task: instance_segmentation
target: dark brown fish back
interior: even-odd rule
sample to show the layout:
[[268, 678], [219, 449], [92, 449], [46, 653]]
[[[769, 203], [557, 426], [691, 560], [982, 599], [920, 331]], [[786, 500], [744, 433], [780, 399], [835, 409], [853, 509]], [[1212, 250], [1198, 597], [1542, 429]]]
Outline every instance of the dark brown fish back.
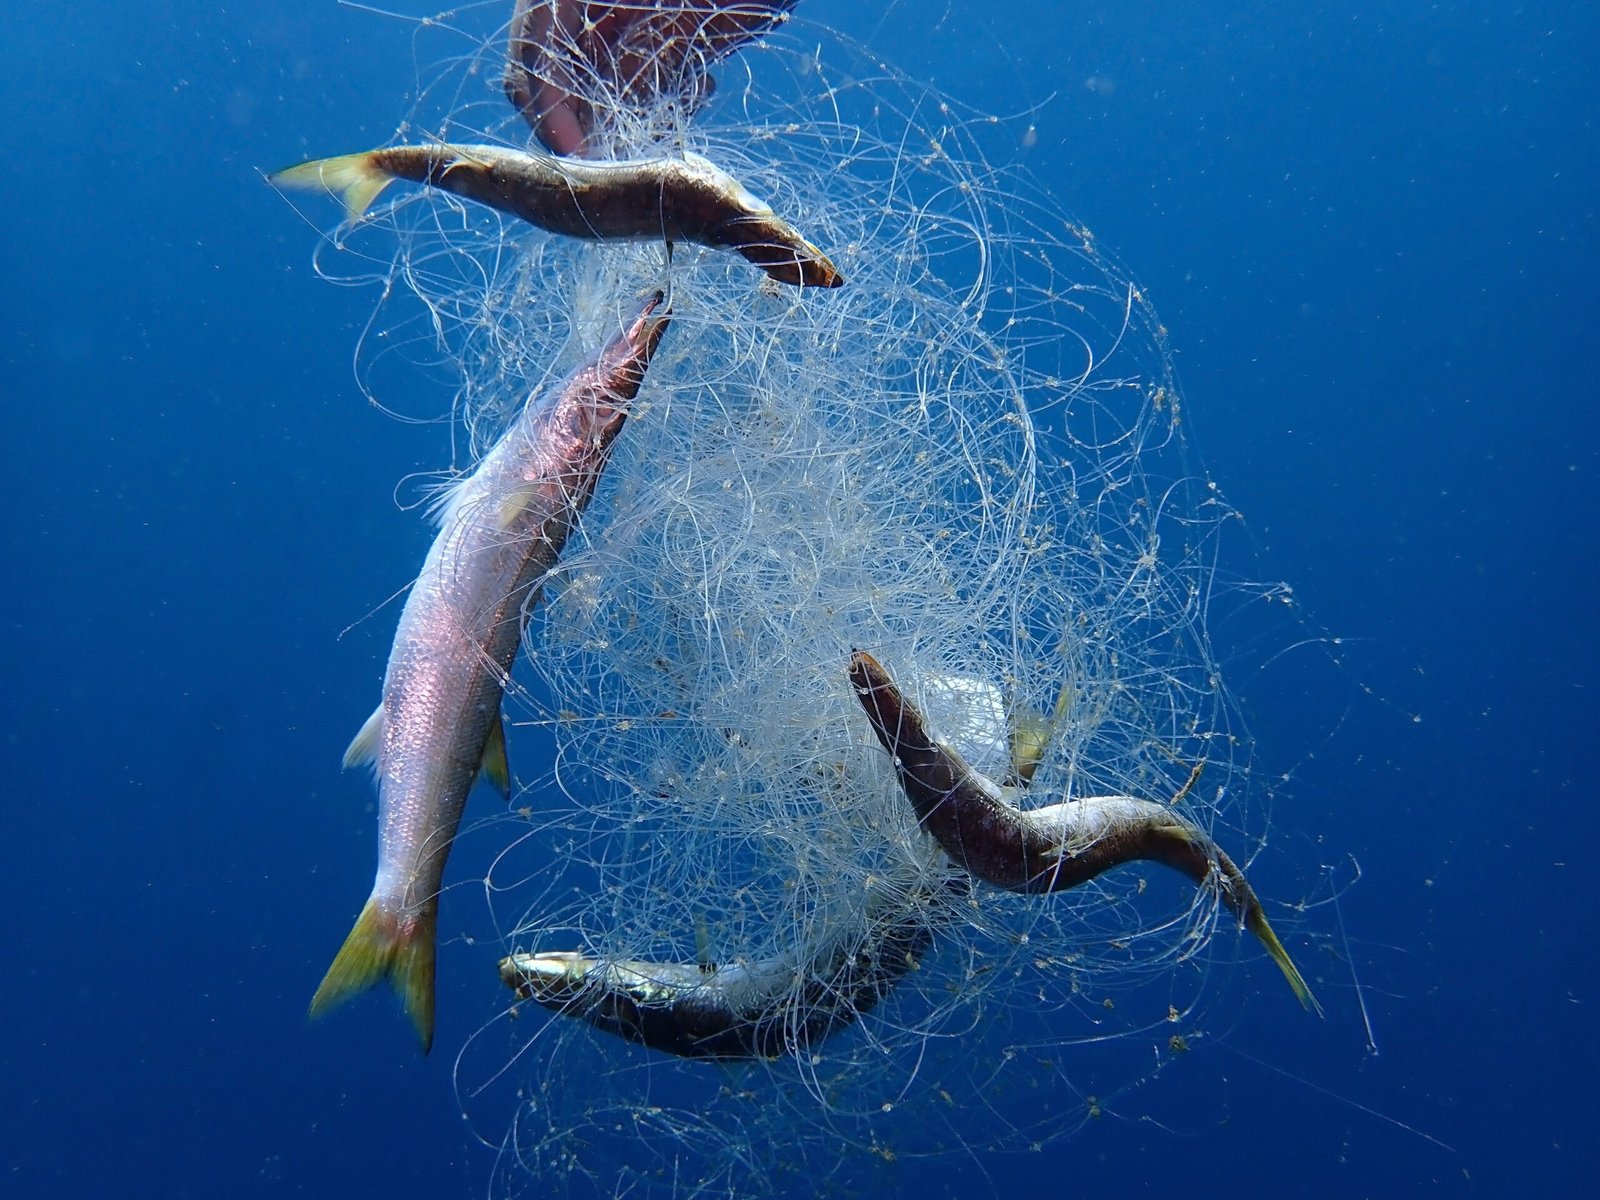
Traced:
[[992, 884], [1014, 890], [1037, 890], [1029, 887], [1051, 864], [1045, 857], [1053, 847], [1017, 819], [1015, 811], [985, 795], [974, 780], [972, 771], [957, 755], [936, 741], [916, 707], [908, 702], [881, 665], [869, 654], [859, 651], [854, 654], [848, 671], [852, 686], [882, 747], [892, 757], [900, 783], [921, 824], [964, 870]]
[[510, 31], [504, 86], [509, 99], [552, 152], [564, 155], [589, 155], [592, 135], [604, 118], [597, 105], [645, 109], [667, 97], [692, 112], [715, 88], [708, 68], [743, 45], [786, 20], [795, 0], [646, 0], [625, 4], [577, 0], [517, 0]]

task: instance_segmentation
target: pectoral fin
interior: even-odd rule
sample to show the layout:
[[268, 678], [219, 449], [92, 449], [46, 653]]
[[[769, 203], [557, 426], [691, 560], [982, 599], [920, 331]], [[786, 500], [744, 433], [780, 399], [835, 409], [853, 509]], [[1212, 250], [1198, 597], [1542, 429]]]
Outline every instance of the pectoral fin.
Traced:
[[503, 714], [497, 713], [491, 727], [485, 744], [481, 767], [481, 776], [496, 788], [508, 802], [511, 794], [511, 781], [503, 727]]
[[384, 710], [381, 702], [361, 728], [345, 752], [342, 762], [344, 769], [376, 763], [382, 745], [384, 726]]
[[519, 519], [535, 495], [535, 490], [531, 485], [512, 489], [501, 500], [497, 516], [499, 530], [504, 531], [509, 530]]
[[1013, 715], [1011, 736], [1012, 774], [1018, 783], [1025, 786], [1031, 782], [1037, 768], [1047, 751], [1071, 703], [1071, 683], [1063, 683], [1051, 715], [1047, 717], [1025, 705], [1021, 705]]

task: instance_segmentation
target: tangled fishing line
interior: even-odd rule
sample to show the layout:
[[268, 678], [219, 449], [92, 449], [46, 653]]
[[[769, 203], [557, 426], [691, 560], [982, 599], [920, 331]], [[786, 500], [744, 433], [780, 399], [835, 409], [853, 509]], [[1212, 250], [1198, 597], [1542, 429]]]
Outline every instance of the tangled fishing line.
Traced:
[[[498, 953], [565, 952], [596, 964], [675, 964], [681, 979], [760, 976], [774, 1024], [755, 1059], [719, 1066], [670, 1058], [522, 1002], [476, 1032], [456, 1068], [463, 1102], [501, 1156], [504, 1189], [549, 1172], [599, 1193], [747, 1194], [854, 1146], [876, 1159], [984, 1144], [1027, 1146], [1091, 1117], [1106, 1090], [1059, 1051], [1140, 1038], [1163, 1053], [1196, 1020], [1217, 928], [1232, 925], [1213, 887], [1181, 887], [1133, 866], [1055, 896], [1019, 895], [967, 881], [920, 827], [846, 677], [853, 651], [869, 650], [969, 764], [1036, 797], [1132, 796], [1165, 803], [1246, 864], [1265, 839], [1264, 797], [1249, 779], [1249, 745], [1211, 644], [1221, 538], [1235, 514], [1189, 461], [1165, 334], [1140, 289], [1022, 172], [1000, 165], [1010, 128], [917, 85], [839, 36], [792, 26], [725, 66], [717, 95], [691, 122], [683, 104], [617, 111], [600, 133], [613, 157], [700, 154], [727, 171], [825, 250], [847, 280], [838, 290], [780, 288], [728, 253], [685, 245], [586, 243], [554, 237], [439, 191], [407, 190], [322, 254], [324, 273], [382, 287], [361, 360], [369, 393], [382, 404], [390, 359], [444, 367], [472, 456], [489, 446], [529, 395], [602, 340], [645, 291], [667, 288], [674, 316], [602, 484], [525, 630], [525, 660], [508, 701], [513, 763], [536, 774], [490, 831], [504, 843], [481, 884]], [[484, 44], [426, 88], [400, 138], [526, 146], [529, 130], [498, 95], [497, 42]], [[980, 1099], [1003, 1085], [1071, 1089], [1073, 1103], [1023, 1121]], [[863, 956], [892, 966], [856, 991]]]

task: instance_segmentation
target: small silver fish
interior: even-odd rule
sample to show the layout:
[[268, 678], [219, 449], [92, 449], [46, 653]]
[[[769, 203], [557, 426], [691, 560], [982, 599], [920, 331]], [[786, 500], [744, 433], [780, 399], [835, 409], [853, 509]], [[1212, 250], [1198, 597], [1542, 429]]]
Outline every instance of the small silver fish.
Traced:
[[932, 735], [924, 718], [871, 655], [857, 651], [849, 666], [850, 681], [884, 750], [893, 758], [900, 783], [921, 824], [955, 863], [975, 877], [1010, 891], [1048, 893], [1075, 887], [1112, 868], [1138, 860], [1153, 861], [1179, 871], [1202, 887], [1216, 877], [1223, 903], [1262, 943], [1304, 1008], [1321, 1016], [1322, 1009], [1269, 923], [1261, 903], [1236, 864], [1205, 832], [1162, 804], [1129, 796], [1086, 797], [1022, 811], [1010, 801], [1017, 789], [1003, 788], [969, 766], [959, 753]]
[[561, 158], [498, 146], [437, 144], [425, 146], [400, 146], [308, 162], [273, 174], [269, 180], [280, 187], [323, 188], [343, 197], [350, 221], [359, 219], [382, 190], [395, 179], [423, 183], [497, 209], [553, 233], [586, 239], [683, 241], [735, 251], [779, 282], [814, 287], [838, 287], [844, 279], [827, 256], [725, 171], [701, 156], [600, 162]]
[[595, 488], [669, 319], [659, 292], [607, 346], [527, 408], [473, 472], [456, 486], [441, 514], [440, 529], [405, 605], [387, 666], [382, 702], [351, 744], [344, 765], [374, 764], [380, 796], [380, 855], [374, 889], [310, 1003], [312, 1018], [386, 979], [401, 995], [426, 1052], [431, 1045], [434, 1022], [435, 932], [442, 875], [469, 791], [480, 769], [505, 792], [509, 785], [500, 711], [506, 679], [520, 642], [523, 620]]

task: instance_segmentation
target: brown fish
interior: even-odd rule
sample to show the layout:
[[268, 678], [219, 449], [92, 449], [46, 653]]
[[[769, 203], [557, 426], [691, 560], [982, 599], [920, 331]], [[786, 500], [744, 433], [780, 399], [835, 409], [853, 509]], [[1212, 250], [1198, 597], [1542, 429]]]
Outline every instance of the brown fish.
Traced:
[[517, 0], [511, 24], [504, 86], [508, 99], [524, 116], [547, 148], [560, 155], [588, 155], [591, 151], [598, 102], [644, 109], [667, 98], [691, 112], [715, 89], [708, 68], [750, 40], [786, 21], [796, 0], [639, 0], [626, 4], [593, 0]]
[[844, 280], [827, 256], [730, 175], [699, 155], [657, 159], [592, 162], [494, 146], [437, 144], [426, 146], [401, 146], [303, 163], [270, 176], [277, 186], [325, 189], [343, 197], [349, 220], [360, 219], [377, 195], [396, 178], [422, 183], [486, 205], [556, 234], [595, 240], [642, 240], [659, 238], [733, 250], [780, 282], [815, 287], [838, 287]]
[[1258, 937], [1304, 1007], [1321, 1015], [1320, 1006], [1271, 927], [1260, 902], [1238, 867], [1207, 834], [1162, 804], [1129, 796], [1084, 797], [1024, 811], [1013, 806], [1006, 790], [970, 767], [957, 752], [932, 736], [923, 717], [870, 654], [855, 652], [848, 676], [882, 746], [892, 756], [900, 782], [921, 824], [954, 862], [975, 877], [1008, 890], [1042, 894], [1075, 887], [1112, 868], [1142, 859], [1174, 868], [1202, 887], [1217, 876], [1223, 903]]

